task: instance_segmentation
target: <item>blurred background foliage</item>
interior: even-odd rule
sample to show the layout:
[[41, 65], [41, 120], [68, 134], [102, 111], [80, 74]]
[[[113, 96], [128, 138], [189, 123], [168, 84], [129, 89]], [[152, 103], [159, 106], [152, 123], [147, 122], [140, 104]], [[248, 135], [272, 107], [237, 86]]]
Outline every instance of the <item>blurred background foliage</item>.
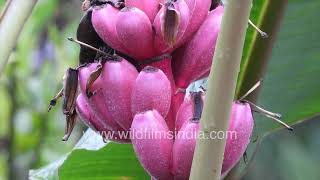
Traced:
[[[39, 0], [38, 3], [21, 34], [17, 45], [11, 56], [5, 72], [0, 78], [0, 179], [27, 179], [29, 169], [37, 169], [58, 159], [70, 152], [86, 128], [82, 123], [78, 123], [69, 141], [65, 143], [61, 141], [64, 131], [65, 122], [59, 105], [47, 114], [47, 106], [50, 99], [62, 86], [62, 77], [67, 67], [76, 66], [78, 59], [79, 48], [65, 39], [70, 36], [75, 36], [77, 26], [82, 15], [80, 0]], [[257, 152], [244, 179], [288, 179], [292, 180], [309, 179], [320, 179], [319, 165], [320, 161], [318, 153], [320, 149], [319, 117], [320, 107], [320, 85], [319, 81], [320, 71], [320, 36], [317, 30], [320, 28], [318, 21], [320, 4], [318, 0], [303, 1], [291, 0], [280, 32], [272, 54], [271, 60], [259, 99], [258, 104], [270, 110], [283, 113], [285, 121], [292, 123], [306, 119], [310, 119], [295, 126], [295, 133], [291, 133], [285, 130], [270, 131], [266, 136], [263, 132], [279, 127], [260, 115], [255, 115], [256, 125], [253, 139], [263, 140]], [[59, 171], [60, 179], [104, 179], [105, 175], [112, 179], [123, 179], [135, 176], [139, 179], [149, 179], [142, 170], [133, 153], [130, 145], [120, 146], [116, 144], [111, 144], [98, 151], [74, 150]], [[254, 0], [252, 20], [256, 22], [259, 18], [259, 7], [262, 1]], [[248, 152], [250, 158], [254, 150], [257, 143], [253, 143]], [[0, 7], [4, 6], [5, 0], [0, 0]], [[253, 37], [249, 36], [246, 40], [247, 44]], [[253, 34], [253, 30], [249, 28], [249, 34]], [[107, 158], [102, 161], [102, 157]], [[123, 177], [119, 177], [122, 172]]]
[[[81, 15], [80, 7], [82, 3], [78, 0], [69, 1], [55, 0], [40, 0], [26, 24], [20, 36], [16, 47], [9, 60], [5, 73], [1, 76], [0, 83], [0, 153], [0, 179], [27, 179], [29, 169], [38, 168], [57, 159], [63, 154], [70, 151], [81, 135], [84, 126], [78, 125], [75, 133], [67, 143], [61, 141], [64, 131], [64, 118], [61, 113], [61, 108], [55, 108], [52, 112], [47, 113], [48, 102], [57, 91], [61, 88], [63, 75], [67, 67], [76, 65], [79, 51], [77, 45], [70, 43], [65, 39], [69, 36], [75, 36], [76, 29]], [[2, 8], [5, 1], [1, 0], [0, 3]]]

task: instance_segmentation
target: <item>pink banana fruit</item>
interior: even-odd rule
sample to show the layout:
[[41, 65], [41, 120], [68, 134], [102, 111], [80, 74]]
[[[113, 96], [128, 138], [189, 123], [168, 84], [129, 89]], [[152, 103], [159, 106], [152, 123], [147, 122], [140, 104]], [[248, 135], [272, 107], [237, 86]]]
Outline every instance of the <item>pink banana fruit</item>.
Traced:
[[197, 31], [208, 15], [210, 8], [211, 4], [211, 0], [185, 0], [190, 10], [190, 18], [191, 16], [185, 35], [184, 33], [184, 38], [185, 40], [189, 40], [192, 35]]
[[157, 53], [161, 55], [161, 54], [170, 53], [176, 48], [178, 44], [181, 44], [182, 39], [185, 32], [189, 23], [190, 17], [190, 11], [187, 4], [184, 0], [167, 0], [162, 6], [155, 19], [153, 23], [153, 27], [155, 28], [155, 37], [154, 46], [156, 49]]
[[151, 23], [148, 17], [144, 12], [137, 8], [133, 7], [125, 7], [119, 12], [116, 18], [116, 31], [120, 41], [127, 50], [128, 55], [138, 60], [144, 60], [155, 56], [155, 51], [153, 47], [154, 40], [154, 36]]
[[134, 114], [131, 113], [131, 107], [130, 102], [135, 81], [138, 75], [138, 73], [135, 67], [127, 61], [121, 58], [120, 61], [107, 61], [104, 65], [101, 77], [105, 83], [103, 89], [104, 99], [107, 105], [107, 109], [106, 110], [110, 112], [112, 118], [123, 128], [128, 131], [131, 126], [132, 120]]
[[232, 169], [241, 158], [246, 150], [246, 149], [250, 142], [250, 138], [253, 130], [254, 122], [250, 105], [248, 103], [244, 103], [239, 101], [233, 102], [231, 117], [228, 130], [230, 132], [236, 132], [236, 137], [228, 136], [227, 139], [225, 148], [224, 157], [222, 168], [222, 177], [226, 176], [228, 172]]
[[171, 91], [172, 93], [170, 82], [164, 73], [159, 69], [151, 66], [147, 66], [140, 72], [135, 82], [133, 89], [131, 100], [131, 109], [133, 114], [143, 112], [149, 110], [155, 109], [164, 117], [166, 117], [169, 111], [171, 102]]
[[160, 8], [160, 4], [159, 0], [125, 0], [125, 5], [129, 7], [134, 7], [138, 8], [144, 12], [149, 18], [150, 22], [153, 22], [156, 15]]
[[[90, 91], [95, 93], [89, 100], [90, 104], [100, 117], [102, 117], [110, 124], [114, 127], [116, 125], [126, 130], [129, 130], [131, 126], [133, 115], [131, 112], [131, 97], [134, 84], [137, 77], [138, 73], [134, 66], [127, 61], [123, 59], [119, 59], [117, 60], [107, 60], [103, 65], [102, 73], [94, 83], [90, 90]], [[86, 84], [88, 80], [89, 75], [96, 69], [98, 63], [93, 63], [88, 66], [88, 68], [81, 68], [79, 82], [80, 80], [80, 88], [83, 94], [86, 92]]]
[[[233, 102], [231, 117], [228, 132], [235, 132], [237, 136], [227, 136], [225, 151], [221, 174], [223, 178], [234, 166], [240, 159], [244, 153], [250, 141], [250, 137], [252, 133], [253, 127], [253, 119], [251, 109], [249, 104], [240, 102]], [[176, 180], [185, 180], [189, 179], [189, 178], [196, 141], [196, 136], [190, 136], [198, 133], [199, 128], [199, 124], [188, 120], [193, 116], [188, 117], [190, 118], [186, 117], [185, 122], [178, 133], [173, 148], [173, 172]]]
[[144, 68], [148, 66], [151, 66], [160, 69], [166, 75], [170, 82], [172, 87], [174, 87], [174, 79], [171, 64], [172, 60], [172, 56], [167, 54], [166, 55], [155, 57], [158, 59], [153, 62], [148, 63], [140, 65], [140, 69], [142, 70]]
[[96, 131], [108, 131], [108, 125], [94, 114], [94, 112], [88, 102], [88, 101], [85, 96], [81, 93], [80, 93], [77, 98], [76, 103], [76, 109], [78, 114], [82, 120], [87, 126]]
[[176, 180], [188, 180], [190, 175], [191, 168], [196, 140], [197, 135], [199, 128], [199, 122], [187, 122], [182, 126], [176, 137], [173, 148], [173, 169], [172, 169], [175, 179]]
[[117, 33], [116, 28], [116, 22], [117, 16], [120, 10], [116, 8], [109, 4], [105, 4], [104, 6], [100, 7], [94, 7], [92, 13], [92, 19], [91, 17], [93, 27], [101, 39], [108, 45], [114, 49], [123, 53], [128, 54], [128, 52], [123, 45], [120, 40]]
[[[102, 87], [104, 83], [101, 78], [98, 78], [94, 83], [92, 86], [90, 90], [96, 94], [87, 100], [90, 106], [91, 106], [93, 111], [96, 116], [107, 124], [108, 128], [109, 129], [113, 131], [123, 131], [124, 129], [120, 127], [120, 126], [116, 121], [112, 119], [110, 113], [105, 109], [107, 108], [104, 100], [104, 96], [103, 92], [101, 88]], [[80, 89], [82, 94], [86, 94], [86, 84], [89, 77], [92, 72], [97, 68], [98, 64], [96, 63], [92, 63], [85, 67], [79, 69], [79, 81]]]
[[94, 28], [101, 39], [108, 45], [114, 49], [129, 56], [138, 60], [142, 60], [146, 59], [151, 58], [156, 55], [153, 46], [154, 41], [154, 37], [151, 23], [148, 17], [144, 12], [137, 8], [133, 7], [126, 7], [120, 10], [111, 5], [107, 4], [100, 7], [94, 7], [92, 14], [92, 23]]
[[172, 170], [176, 180], [185, 180], [189, 179], [192, 162], [196, 140], [198, 134], [199, 128], [199, 124], [203, 107], [204, 95], [202, 92], [192, 92], [185, 100], [181, 106], [177, 114], [176, 126], [176, 130], [178, 131], [174, 144], [173, 149], [173, 168]]
[[172, 97], [171, 98], [171, 104], [169, 112], [165, 119], [170, 130], [174, 130], [175, 118], [177, 109], [176, 106], [178, 107], [181, 105], [176, 105], [175, 101], [176, 97], [175, 93], [176, 91], [175, 84], [172, 71], [171, 65], [171, 61], [172, 57], [168, 55], [166, 55], [162, 57], [159, 58], [163, 58], [157, 61], [153, 62], [152, 62], [147, 65], [143, 65], [139, 68], [142, 69], [145, 67], [150, 66], [158, 68], [163, 71], [163, 72], [169, 80], [170, 81], [171, 89], [172, 90], [171, 93]]
[[173, 178], [170, 170], [171, 166], [172, 150], [173, 142], [173, 138], [169, 137], [168, 135], [170, 132], [163, 117], [155, 110], [152, 110], [137, 114], [136, 114], [133, 121], [131, 129], [131, 138], [134, 149], [140, 162], [144, 168], [154, 179], [161, 180], [172, 180]]
[[120, 137], [118, 133], [120, 132], [113, 132], [109, 129], [105, 122], [98, 118], [94, 113], [94, 112], [89, 104], [87, 99], [86, 99], [85, 95], [81, 94], [79, 94], [79, 95], [76, 102], [76, 109], [79, 116], [82, 121], [89, 127], [99, 133], [103, 136], [106, 135], [104, 138], [108, 139], [114, 142], [121, 143], [130, 143], [130, 139], [127, 137]]
[[216, 9], [209, 13], [209, 15], [203, 23], [199, 29], [190, 41], [182, 47], [175, 51], [173, 55], [173, 62], [172, 66], [175, 80], [177, 87], [182, 88], [187, 88], [190, 83], [199, 79], [209, 72], [211, 67], [215, 46], [219, 31], [223, 13], [223, 7], [219, 5]]

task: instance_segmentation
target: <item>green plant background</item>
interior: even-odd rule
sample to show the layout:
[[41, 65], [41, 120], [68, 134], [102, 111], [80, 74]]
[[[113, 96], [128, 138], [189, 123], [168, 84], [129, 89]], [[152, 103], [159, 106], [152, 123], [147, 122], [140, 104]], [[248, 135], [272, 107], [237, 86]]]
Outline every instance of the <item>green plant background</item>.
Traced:
[[[97, 179], [150, 179], [137, 160], [130, 145], [109, 144], [98, 151], [81, 149], [71, 151], [74, 145], [78, 141], [86, 127], [79, 122], [75, 132], [67, 143], [60, 142], [64, 129], [64, 119], [59, 105], [50, 113], [45, 112], [50, 98], [61, 86], [62, 76], [67, 67], [77, 65], [78, 46], [67, 41], [67, 37], [74, 36], [80, 18], [82, 14], [80, 10], [81, 4], [79, 0], [62, 1], [40, 0], [24, 28], [14, 52], [11, 57], [5, 73], [0, 79], [0, 179], [8, 179], [8, 172], [15, 172], [9, 179], [27, 179], [29, 169], [38, 169], [60, 158], [70, 152], [62, 165], [50, 179]], [[271, 58], [258, 101], [259, 105], [275, 112], [282, 112], [284, 122], [292, 124], [308, 119], [313, 119], [295, 126], [297, 132], [293, 133], [282, 130], [274, 130], [281, 127], [271, 121], [255, 113], [255, 130], [253, 139], [260, 138], [262, 142], [255, 159], [245, 179], [258, 179], [262, 177], [271, 177], [267, 179], [319, 179], [319, 158], [318, 154], [320, 145], [318, 140], [320, 136], [317, 130], [320, 124], [317, 116], [320, 111], [320, 85], [319, 81], [320, 73], [320, 36], [318, 30], [320, 26], [318, 22], [320, 5], [318, 0], [303, 1], [291, 0], [288, 4], [288, 8], [277, 40], [273, 49]], [[258, 23], [265, 1], [254, 0], [251, 16], [251, 21]], [[242, 63], [247, 60], [249, 47], [255, 33], [249, 26]], [[257, 143], [252, 143], [248, 152], [249, 158]], [[13, 144], [10, 149], [5, 145], [8, 140], [12, 140]], [[46, 176], [30, 176], [35, 179], [46, 179]], [[35, 56], [40, 52], [44, 54], [39, 59]], [[4, 6], [4, 0], [0, 0], [0, 7]], [[42, 48], [47, 45], [48, 52]]]

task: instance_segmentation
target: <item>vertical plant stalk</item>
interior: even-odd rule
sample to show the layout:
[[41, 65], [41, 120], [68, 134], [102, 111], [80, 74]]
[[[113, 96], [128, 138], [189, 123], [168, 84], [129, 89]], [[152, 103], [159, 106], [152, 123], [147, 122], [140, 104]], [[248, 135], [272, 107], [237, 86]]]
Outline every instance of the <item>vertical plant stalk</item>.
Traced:
[[226, 139], [211, 138], [210, 135], [214, 132], [223, 131], [225, 133], [228, 127], [231, 110], [232, 102], [234, 98], [237, 78], [240, 68], [240, 64], [245, 37], [252, 0], [229, 0], [227, 5], [225, 5], [225, 10], [222, 21], [221, 30], [219, 34], [210, 74], [208, 81], [208, 90], [201, 121], [200, 126], [199, 138], [196, 145], [190, 177], [191, 180], [208, 179], [219, 180], [220, 178]]
[[6, 3], [6, 7], [3, 8], [0, 19], [0, 73], [0, 77], [6, 65], [11, 52], [15, 46], [19, 35], [26, 21], [30, 15], [37, 1], [38, 0], [10, 0]]

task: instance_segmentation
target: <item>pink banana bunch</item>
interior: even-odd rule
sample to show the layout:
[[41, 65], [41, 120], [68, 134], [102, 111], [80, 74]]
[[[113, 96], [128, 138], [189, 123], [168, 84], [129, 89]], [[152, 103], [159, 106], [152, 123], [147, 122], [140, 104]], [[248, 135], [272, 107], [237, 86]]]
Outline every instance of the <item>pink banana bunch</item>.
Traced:
[[[199, 132], [199, 124], [203, 107], [204, 93], [195, 91], [185, 98], [185, 90], [192, 82], [208, 76], [224, 10], [223, 6], [218, 6], [210, 12], [211, 0], [85, 0], [81, 9], [87, 11], [81, 21], [77, 30], [77, 40], [69, 37], [69, 40], [80, 44], [80, 65], [76, 68], [69, 68], [66, 73], [62, 90], [50, 101], [49, 110], [55, 105], [59, 97], [64, 97], [63, 110], [67, 123], [64, 140], [68, 139], [78, 116], [89, 127], [101, 134], [103, 138], [120, 143], [132, 143], [134, 149], [141, 164], [154, 180], [185, 180], [189, 178], [196, 140]], [[253, 119], [250, 105], [245, 101], [235, 101], [232, 107], [232, 112], [228, 131], [235, 133], [236, 137], [227, 137], [223, 163], [221, 174], [225, 176], [240, 159], [248, 146], [253, 127]], [[265, 111], [268, 116], [278, 116]]]
[[[204, 96], [202, 93], [192, 93], [189, 97], [185, 99], [178, 112], [176, 125], [179, 130], [173, 146], [173, 160], [172, 171], [176, 180], [188, 180], [190, 173], [195, 146], [199, 131], [199, 120], [200, 122], [199, 111], [201, 116], [201, 114]], [[253, 129], [253, 119], [250, 104], [237, 101], [233, 103], [231, 116], [228, 131], [234, 133], [235, 136], [227, 136], [224, 158], [221, 173], [223, 177], [229, 172], [240, 159], [244, 153], [250, 141], [250, 137]]]
[[[97, 80], [88, 88], [87, 83], [91, 73], [97, 69], [98, 63], [91, 64], [86, 67], [80, 68], [79, 75], [79, 79], [80, 89], [81, 93], [85, 95], [87, 100], [94, 112], [97, 116], [108, 124], [109, 128], [114, 131], [129, 130], [132, 122], [133, 115], [131, 111], [130, 101], [134, 84], [134, 82], [138, 75], [138, 72], [133, 65], [123, 59], [119, 59], [117, 60], [108, 60], [104, 62], [101, 74]], [[90, 98], [86, 96], [88, 89], [95, 94]]]
[[117, 8], [109, 4], [107, 4], [102, 7], [97, 7], [93, 9], [92, 14], [92, 22], [93, 26], [100, 37], [104, 42], [113, 48], [138, 60], [142, 60], [156, 56], [155, 51], [153, 45], [154, 40], [152, 26], [148, 16], [141, 10], [137, 8], [133, 7], [126, 7], [120, 10]]
[[191, 38], [192, 35], [196, 32], [207, 16], [211, 4], [211, 0], [129, 0], [125, 0], [121, 7], [121, 5], [122, 1], [112, 1], [105, 3], [102, 5], [95, 5], [92, 9], [92, 24], [96, 32], [105, 43], [114, 49], [139, 61], [143, 61], [154, 57], [173, 52], [174, 50], [182, 45]]
[[[89, 64], [84, 67], [80, 67], [79, 72], [79, 78], [80, 94], [76, 102], [77, 112], [87, 125], [97, 131], [114, 131], [116, 134], [123, 131], [129, 131], [131, 127], [134, 115], [140, 113], [150, 110], [156, 109], [164, 117], [166, 117], [170, 109], [171, 101], [171, 84], [167, 77], [160, 69], [151, 66], [145, 67], [139, 74], [136, 68], [123, 58], [118, 58], [114, 59], [109, 59], [96, 63]], [[92, 77], [99, 71], [99, 75], [92, 83]]]
[[[184, 90], [194, 81], [206, 76], [209, 71], [224, 8], [220, 6], [209, 13], [211, 0], [115, 0], [111, 1], [97, 0], [85, 0], [84, 8], [87, 12], [77, 33], [83, 42], [70, 39], [81, 44], [82, 49], [80, 55], [82, 62], [76, 69], [70, 69], [69, 75], [62, 91], [51, 101], [50, 106], [54, 106], [58, 97], [64, 96], [64, 111], [67, 121], [66, 138], [70, 135], [77, 116], [92, 129], [102, 134], [103, 138], [119, 143], [132, 143], [138, 158], [142, 165], [152, 178], [157, 180], [188, 179], [190, 171], [196, 137], [190, 139], [184, 138], [183, 132], [191, 132], [198, 133], [203, 104], [204, 95], [200, 93], [193, 93], [185, 98]], [[249, 121], [248, 110], [244, 109], [232, 116], [230, 129], [247, 133], [246, 135], [241, 135], [242, 141], [227, 140], [227, 148], [239, 147], [239, 142], [243, 144], [237, 152], [226, 149], [226, 154], [230, 154], [225, 159], [223, 173], [228, 172], [241, 156], [249, 140], [252, 129], [249, 123], [244, 127], [235, 121], [244, 118]], [[96, 41], [100, 43], [88, 44]], [[107, 52], [106, 47], [110, 47]], [[173, 133], [178, 130], [178, 134]]]
[[[139, 160], [145, 169], [153, 179], [165, 179], [188, 180], [190, 173], [193, 157], [196, 142], [199, 132], [199, 124], [201, 117], [205, 95], [201, 92], [193, 92], [188, 96], [186, 97], [179, 110], [176, 116], [176, 127], [177, 133], [173, 141], [173, 135], [169, 133], [169, 129], [165, 122], [164, 118], [159, 114], [157, 110], [150, 110], [136, 115], [134, 118], [131, 129], [132, 133], [132, 143]], [[228, 131], [235, 136], [227, 136], [224, 159], [221, 173], [223, 177], [229, 172], [240, 159], [244, 153], [249, 143], [254, 124], [250, 104], [243, 102], [237, 101], [233, 103], [232, 110]]]

